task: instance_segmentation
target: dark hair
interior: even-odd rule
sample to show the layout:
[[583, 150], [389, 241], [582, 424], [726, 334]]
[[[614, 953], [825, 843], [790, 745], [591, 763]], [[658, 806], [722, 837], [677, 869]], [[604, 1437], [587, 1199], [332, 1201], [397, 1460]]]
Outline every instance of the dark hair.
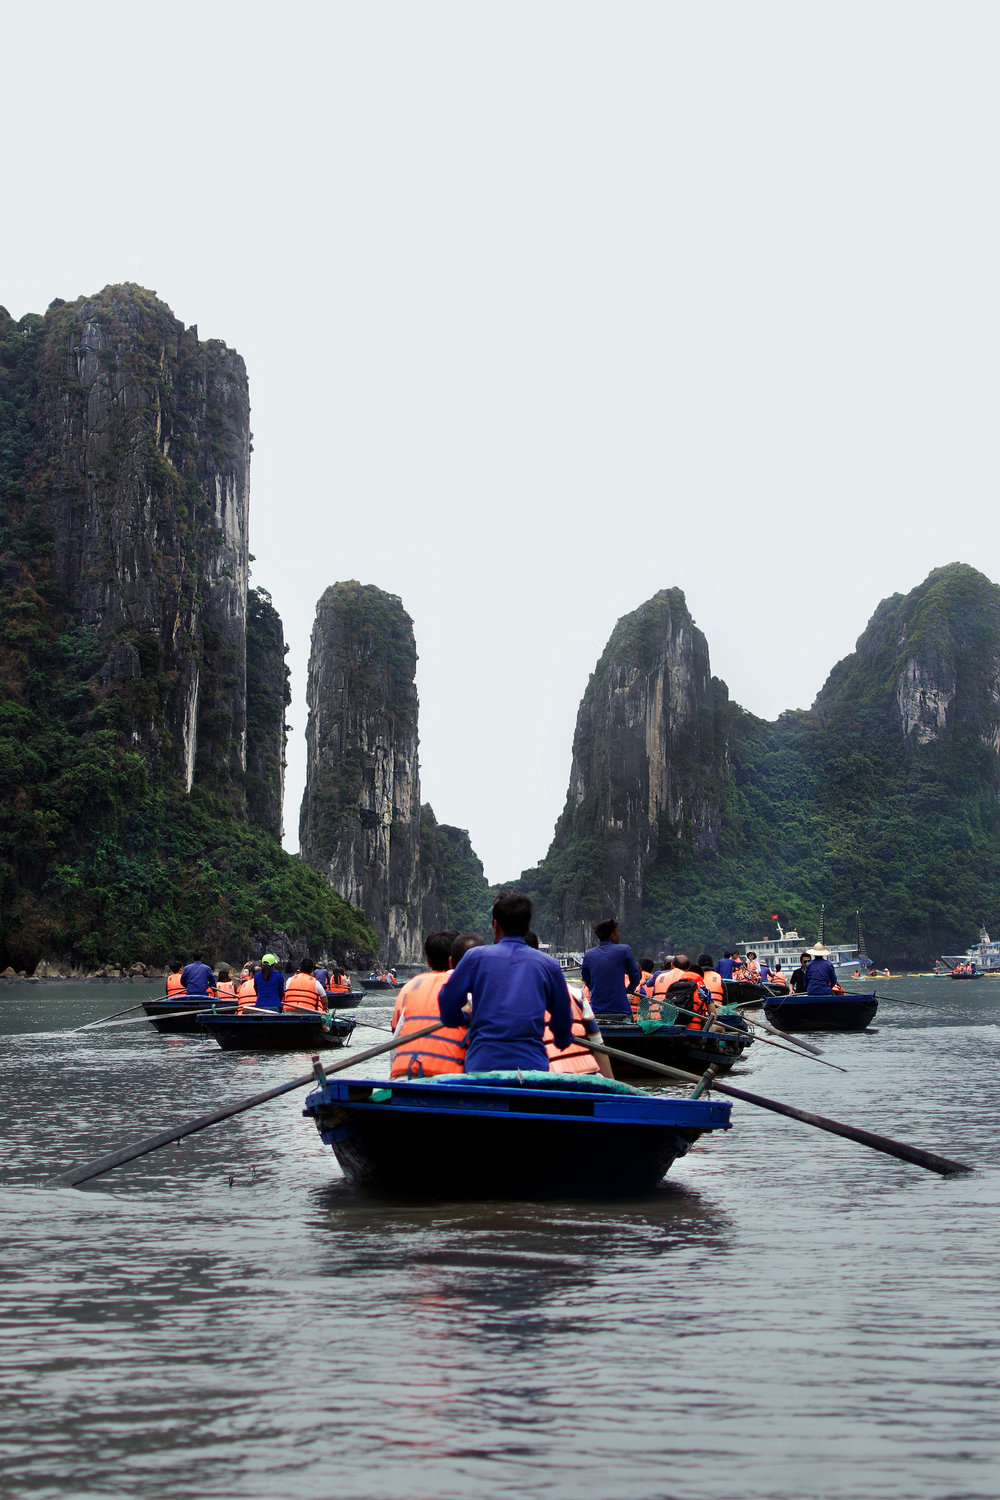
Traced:
[[170, 969], [171, 973], [179, 971], [183, 969], [185, 965], [183, 960], [175, 960], [171, 962]]
[[310, 974], [314, 971], [315, 965], [313, 960], [306, 955], [301, 961], [298, 967], [300, 973]]
[[500, 892], [493, 905], [492, 918], [505, 936], [524, 936], [531, 927], [532, 905], [528, 897], [517, 891], [506, 890]]
[[539, 940], [537, 935], [533, 930], [529, 930], [525, 935], [525, 941], [527, 946], [535, 950], [539, 950]]
[[450, 957], [452, 966], [456, 967], [466, 952], [475, 947], [484, 945], [484, 940], [478, 933], [467, 931], [458, 934], [451, 946]]
[[452, 945], [459, 933], [454, 929], [443, 929], [429, 933], [426, 937], [424, 943], [424, 951], [431, 970], [440, 972], [448, 968]]
[[723, 958], [727, 960], [731, 958], [731, 950], [725, 950], [723, 954]]
[[811, 956], [808, 951], [804, 951], [800, 953], [800, 964], [802, 960], [811, 960]]
[[225, 981], [231, 976], [232, 972], [231, 968], [228, 966], [220, 966], [217, 972], [217, 976], [219, 980]]
[[639, 960], [640, 969], [645, 972], [652, 973], [655, 968], [655, 961], [650, 957], [644, 957]]
[[715, 965], [712, 956], [706, 953], [701, 953], [697, 960], [697, 965], [705, 969], [714, 970]]
[[195, 950], [192, 955], [192, 961], [198, 962], [203, 961], [203, 950]]
[[598, 922], [595, 926], [593, 930], [600, 943], [609, 940], [612, 934], [618, 925], [617, 918], [611, 917]]

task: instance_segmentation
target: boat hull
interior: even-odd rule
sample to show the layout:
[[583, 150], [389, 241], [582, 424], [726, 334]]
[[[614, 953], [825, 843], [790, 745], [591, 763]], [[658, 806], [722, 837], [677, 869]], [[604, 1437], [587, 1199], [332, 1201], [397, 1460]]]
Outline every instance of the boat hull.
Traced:
[[346, 1046], [356, 1024], [354, 1017], [331, 1017], [326, 1020], [319, 1015], [274, 1012], [268, 1015], [238, 1014], [221, 1015], [203, 1011], [198, 1017], [198, 1026], [203, 1033], [213, 1037], [223, 1050], [285, 1052], [326, 1050]]
[[725, 1101], [655, 1098], [627, 1088], [622, 1092], [571, 1076], [528, 1074], [520, 1085], [515, 1076], [457, 1075], [446, 1082], [331, 1079], [307, 1098], [304, 1114], [312, 1117], [324, 1141], [331, 1146], [346, 1177], [354, 1185], [384, 1193], [446, 1198], [606, 1198], [639, 1196], [655, 1188], [672, 1165], [705, 1131], [729, 1128], [729, 1104]]
[[877, 995], [794, 996], [787, 999], [766, 1002], [764, 1008], [765, 1019], [773, 1026], [790, 1033], [819, 1031], [838, 1032], [864, 1031], [874, 1018], [878, 1007]]
[[[632, 1054], [637, 1058], [699, 1074], [713, 1063], [720, 1074], [730, 1071], [753, 1040], [750, 1031], [735, 1033], [692, 1032], [681, 1026], [664, 1026], [654, 1031], [644, 1031], [638, 1026], [616, 1026], [601, 1024], [602, 1037], [607, 1045]], [[617, 1057], [611, 1060], [615, 1076], [653, 1081], [653, 1075], [638, 1062], [634, 1065], [626, 1063]]]
[[214, 1001], [209, 997], [201, 996], [192, 998], [162, 999], [143, 1002], [143, 1010], [158, 1033], [169, 1034], [204, 1035], [198, 1024], [198, 1015], [204, 1012], [207, 1006], [213, 1006], [219, 1014], [235, 1014], [237, 1001]]
[[360, 983], [364, 992], [392, 991], [399, 987], [387, 980], [379, 979], [361, 979]]

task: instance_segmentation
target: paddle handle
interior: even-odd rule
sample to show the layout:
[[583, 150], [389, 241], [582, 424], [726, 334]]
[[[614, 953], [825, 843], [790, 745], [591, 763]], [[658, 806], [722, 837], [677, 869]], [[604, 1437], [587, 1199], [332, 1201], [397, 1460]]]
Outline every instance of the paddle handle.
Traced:
[[[124, 1147], [97, 1160], [69, 1170], [50, 1179], [54, 1185], [76, 1186], [127, 1163], [296, 1089], [316, 1082], [312, 1071], [279, 1086], [157, 1134], [131, 1146]], [[400, 1043], [394, 1036], [390, 1041], [379, 1044], [335, 1063], [325, 1069], [328, 1075], [368, 1061], [393, 1049]], [[407, 1041], [415, 1040], [429, 1035], [441, 1029], [444, 1023], [439, 1021], [408, 1035]]]

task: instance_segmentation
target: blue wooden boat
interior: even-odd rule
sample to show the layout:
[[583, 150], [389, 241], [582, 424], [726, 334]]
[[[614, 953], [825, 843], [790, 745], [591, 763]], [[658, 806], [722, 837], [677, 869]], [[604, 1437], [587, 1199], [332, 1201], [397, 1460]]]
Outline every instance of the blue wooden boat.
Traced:
[[331, 1146], [348, 1180], [358, 1186], [404, 1195], [458, 1198], [617, 1197], [645, 1193], [656, 1187], [672, 1164], [706, 1131], [730, 1128], [729, 1101], [656, 1096], [603, 1077], [536, 1072], [447, 1075], [427, 1081], [330, 1078], [307, 1098], [303, 1114], [312, 1117], [324, 1141]]
[[765, 1018], [771, 1025], [790, 1033], [819, 1031], [840, 1032], [864, 1031], [874, 1018], [878, 1007], [877, 994], [867, 994], [793, 995], [787, 998], [766, 1001], [764, 1007]]
[[[694, 1073], [702, 1073], [711, 1064], [715, 1064], [719, 1073], [728, 1073], [754, 1039], [739, 1017], [734, 1015], [724, 1017], [728, 1024], [742, 1029], [728, 1032], [689, 1031], [684, 1025], [663, 1025], [652, 1031], [623, 1019], [621, 1025], [611, 1018], [599, 1018], [603, 1039], [607, 1045], [631, 1053], [637, 1057]], [[616, 1077], [641, 1077], [649, 1081], [652, 1075], [638, 1064], [633, 1066], [615, 1058], [612, 1064]]]
[[343, 1047], [347, 1044], [356, 1024], [355, 1017], [336, 1016], [328, 1012], [266, 1012], [222, 1013], [216, 1009], [199, 1013], [197, 1020], [201, 1033], [214, 1037], [223, 1050], [258, 1051], [310, 1051]]
[[158, 1033], [165, 1034], [203, 1035], [197, 1023], [198, 1014], [213, 1004], [219, 1013], [235, 1014], [237, 1003], [236, 999], [219, 1001], [210, 996], [183, 996], [143, 1001], [143, 1010]]
[[393, 991], [399, 987], [399, 983], [383, 977], [377, 977], [373, 976], [368, 978], [363, 978], [359, 981], [364, 992]]

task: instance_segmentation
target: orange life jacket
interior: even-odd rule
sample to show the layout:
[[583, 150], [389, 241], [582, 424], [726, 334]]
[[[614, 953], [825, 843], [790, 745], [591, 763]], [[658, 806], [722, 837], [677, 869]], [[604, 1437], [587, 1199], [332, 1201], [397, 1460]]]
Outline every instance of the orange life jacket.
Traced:
[[332, 977], [328, 986], [328, 993], [350, 993], [350, 980], [346, 974], [343, 974], [339, 981]]
[[668, 987], [666, 994], [667, 1001], [671, 1004], [670, 989], [680, 981], [693, 981], [693, 991], [688, 991], [686, 985], [682, 997], [675, 997], [686, 1009], [694, 1013], [694, 1017], [678, 1017], [678, 1023], [686, 1025], [686, 1029], [701, 1031], [710, 1015], [709, 1002], [700, 994], [700, 988], [703, 984], [703, 977], [693, 971], [680, 971]]
[[[635, 991], [628, 996], [634, 1018], [638, 1018], [640, 999], [649, 993], [646, 988], [653, 976], [651, 971], [641, 970], [639, 983]], [[626, 989], [628, 986], [628, 979], [626, 975], [625, 981]]]
[[282, 1011], [292, 1010], [325, 1012], [326, 1006], [317, 991], [317, 982], [313, 975], [299, 972], [286, 981], [285, 989], [281, 1004]]
[[408, 981], [400, 990], [394, 1010], [394, 1027], [401, 1022], [398, 1034], [400, 1044], [395, 1051], [390, 1071], [390, 1078], [416, 1078], [463, 1072], [468, 1031], [464, 1027], [446, 1028], [407, 1044], [406, 1037], [440, 1019], [439, 994], [451, 971], [427, 971]]
[[216, 995], [219, 997], [225, 996], [230, 997], [235, 997], [237, 993], [234, 983], [230, 981], [219, 981], [216, 987]]
[[[551, 1072], [588, 1074], [601, 1072], [596, 1055], [587, 1048], [572, 1043], [563, 1051], [557, 1049], [551, 1027], [551, 1017], [546, 1011], [543, 1041], [550, 1063]], [[571, 1029], [574, 1037], [583, 1037], [587, 1035], [582, 1004], [570, 989], [569, 993], [572, 1018]]]
[[725, 994], [724, 985], [721, 975], [714, 969], [707, 969], [704, 974], [703, 984], [709, 989], [713, 1000], [721, 1004], [725, 1004]]
[[186, 995], [186, 988], [181, 981], [181, 969], [168, 975], [166, 979], [166, 997], [171, 998]]

